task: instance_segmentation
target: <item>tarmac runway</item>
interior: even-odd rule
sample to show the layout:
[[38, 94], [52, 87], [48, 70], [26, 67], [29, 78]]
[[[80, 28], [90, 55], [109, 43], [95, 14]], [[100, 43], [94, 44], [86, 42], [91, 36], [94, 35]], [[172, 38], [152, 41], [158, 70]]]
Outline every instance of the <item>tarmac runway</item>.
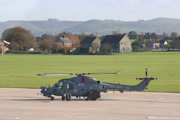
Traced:
[[126, 93], [114, 92], [102, 93], [101, 98], [96, 101], [86, 101], [82, 98], [80, 99], [72, 98], [72, 101], [61, 101], [61, 97], [56, 96], [54, 101], [52, 101], [48, 98], [44, 97], [41, 95], [37, 95], [41, 89], [32, 89], [10, 88], [0, 88], [0, 120], [149, 120], [154, 119], [154, 120], [158, 119], [163, 120], [180, 120], [180, 93], [168, 93], [146, 92], [124, 92]]

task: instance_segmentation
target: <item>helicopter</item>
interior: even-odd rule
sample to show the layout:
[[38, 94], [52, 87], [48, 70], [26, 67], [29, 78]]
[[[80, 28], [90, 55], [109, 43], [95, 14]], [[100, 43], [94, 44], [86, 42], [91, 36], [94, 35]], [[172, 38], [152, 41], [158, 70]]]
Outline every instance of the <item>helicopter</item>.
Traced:
[[148, 71], [146, 67], [145, 73], [146, 77], [142, 78], [136, 78], [136, 80], [142, 80], [139, 84], [135, 85], [127, 85], [116, 83], [103, 82], [98, 80], [95, 78], [89, 76], [89, 75], [96, 74], [119, 74], [120, 71], [103, 72], [89, 73], [80, 73], [82, 74], [76, 73], [50, 73], [38, 74], [38, 76], [46, 76], [65, 75], [76, 75], [76, 77], [72, 77], [72, 78], [58, 80], [52, 87], [41, 86], [41, 92], [43, 95], [44, 96], [51, 98], [51, 100], [54, 100], [54, 97], [52, 95], [58, 96], [62, 96], [62, 100], [64, 101], [65, 100], [69, 101], [71, 100], [71, 96], [75, 96], [77, 98], [83, 97], [87, 99], [84, 100], [94, 100], [94, 101], [101, 97], [100, 93], [102, 92], [107, 93], [108, 90], [119, 90], [121, 94], [122, 92], [123, 94], [124, 90], [134, 91], [143, 91], [144, 89], [148, 89], [148, 84], [149, 84], [151, 80], [157, 80], [157, 78], [149, 77], [147, 77]]

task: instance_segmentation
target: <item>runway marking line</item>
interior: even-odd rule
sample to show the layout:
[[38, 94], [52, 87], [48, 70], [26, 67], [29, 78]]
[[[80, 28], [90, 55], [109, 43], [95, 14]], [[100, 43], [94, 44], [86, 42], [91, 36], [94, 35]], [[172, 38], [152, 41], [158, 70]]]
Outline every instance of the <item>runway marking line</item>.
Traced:
[[176, 120], [180, 120], [180, 117], [161, 117], [151, 116], [147, 116], [148, 119], [171, 119], [175, 120], [176, 118]]

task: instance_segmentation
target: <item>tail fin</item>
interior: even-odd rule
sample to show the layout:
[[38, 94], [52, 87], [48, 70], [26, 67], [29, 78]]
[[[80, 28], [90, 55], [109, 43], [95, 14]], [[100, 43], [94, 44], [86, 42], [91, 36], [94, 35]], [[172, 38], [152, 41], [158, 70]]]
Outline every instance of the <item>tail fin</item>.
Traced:
[[148, 89], [148, 84], [149, 84], [151, 80], [157, 80], [157, 78], [154, 78], [150, 77], [152, 78], [146, 77], [145, 78], [137, 79], [140, 80], [144, 80], [137, 85], [135, 87], [136, 90], [141, 91], [145, 89]]
[[135, 86], [135, 89], [139, 91], [144, 91], [142, 90], [147, 89], [148, 83], [149, 85], [150, 80], [143, 80], [143, 81], [139, 83], [139, 84]]
[[137, 85], [135, 85], [135, 89], [141, 91], [145, 89], [148, 89], [148, 84], [149, 84], [151, 80], [157, 80], [157, 78], [147, 77], [148, 73], [148, 69], [146, 67], [145, 72], [146, 77], [144, 78], [136, 78], [136, 80], [144, 80]]

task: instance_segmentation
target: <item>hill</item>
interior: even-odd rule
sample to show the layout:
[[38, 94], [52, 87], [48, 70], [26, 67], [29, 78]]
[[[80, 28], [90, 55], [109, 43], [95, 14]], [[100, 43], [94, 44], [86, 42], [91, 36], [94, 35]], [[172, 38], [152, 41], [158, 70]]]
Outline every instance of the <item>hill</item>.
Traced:
[[167, 33], [176, 32], [180, 34], [180, 19], [161, 18], [160, 18], [158, 18], [154, 19], [145, 21], [141, 20], [141, 21], [128, 22], [124, 21], [106, 20], [90, 20], [82, 23], [77, 26], [72, 27], [67, 29], [67, 31], [78, 32], [76, 31], [81, 32], [85, 31], [87, 32], [94, 33], [97, 31], [101, 34], [109, 34], [113, 32], [111, 31], [116, 31], [122, 33], [127, 33], [131, 31], [135, 31], [139, 33], [144, 32], [154, 32], [158, 34], [162, 34], [165, 32]]
[[19, 26], [31, 31], [35, 36], [41, 35], [44, 34], [59, 34], [60, 32], [64, 32], [65, 29], [75, 26], [81, 23], [80, 21], [9, 21], [5, 22], [0, 22], [0, 33], [1, 35], [3, 31], [8, 28]]
[[167, 33], [176, 32], [180, 34], [180, 19], [162, 18], [156, 18], [154, 19], [145, 21], [143, 20], [129, 22], [125, 21], [107, 20], [95, 20], [97, 19], [86, 21], [14, 21], [0, 22], [0, 34], [6, 29], [11, 27], [20, 26], [24, 28], [29, 30], [36, 36], [44, 34], [60, 34], [58, 33], [63, 32], [82, 33], [82, 32], [89, 33], [94, 33], [98, 32], [99, 35], [110, 34], [113, 32], [111, 31], [116, 31], [122, 33], [127, 33], [130, 31], [135, 31], [139, 33], [144, 32], [154, 32], [158, 34], [162, 34], [165, 32]]

